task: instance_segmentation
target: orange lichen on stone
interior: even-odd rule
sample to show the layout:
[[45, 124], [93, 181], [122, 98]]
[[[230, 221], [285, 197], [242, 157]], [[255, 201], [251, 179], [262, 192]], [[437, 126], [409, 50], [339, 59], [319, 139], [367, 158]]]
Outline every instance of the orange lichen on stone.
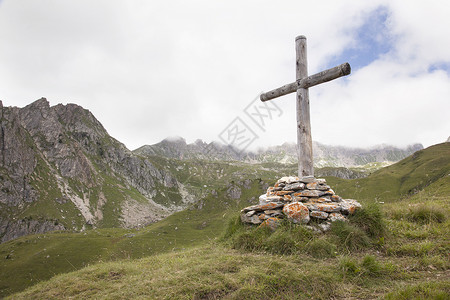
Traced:
[[292, 193], [292, 191], [278, 191], [274, 192], [276, 194], [274, 195], [281, 196], [287, 195]]
[[323, 192], [322, 192], [315, 190], [302, 190], [304, 191], [297, 192], [293, 194], [293, 196], [300, 197], [318, 197], [323, 195]]
[[316, 205], [317, 209], [317, 210], [325, 212], [335, 212], [340, 211], [341, 208], [340, 207], [338, 204], [326, 203], [319, 203]]
[[309, 198], [309, 202], [314, 203], [323, 203], [330, 202], [330, 200], [326, 198], [321, 197], [319, 198]]
[[356, 207], [357, 206], [353, 205], [350, 204], [348, 208], [349, 215], [350, 214], [354, 214], [355, 210], [356, 212]]
[[290, 219], [295, 223], [304, 223], [304, 224], [308, 223], [310, 219], [309, 214], [309, 210], [306, 206], [299, 202], [293, 202], [295, 203], [286, 204], [283, 209], [283, 211], [289, 219]]
[[311, 217], [313, 217], [321, 219], [327, 219], [328, 215], [328, 213], [321, 211], [311, 211], [310, 214]]
[[310, 182], [312, 183], [307, 183], [306, 186], [306, 188], [312, 190], [317, 189], [318, 183], [316, 182]]
[[292, 196], [290, 195], [284, 195], [283, 198], [283, 200], [288, 201], [292, 201]]
[[341, 214], [339, 213], [330, 213], [329, 216], [329, 218], [331, 222], [338, 221], [347, 221], [347, 218]]
[[340, 202], [341, 201], [341, 197], [337, 195], [331, 195], [331, 200], [334, 202]]
[[269, 202], [269, 203], [261, 205], [259, 205], [258, 209], [261, 210], [270, 210], [281, 207], [282, 205], [283, 207], [283, 204], [274, 202]]

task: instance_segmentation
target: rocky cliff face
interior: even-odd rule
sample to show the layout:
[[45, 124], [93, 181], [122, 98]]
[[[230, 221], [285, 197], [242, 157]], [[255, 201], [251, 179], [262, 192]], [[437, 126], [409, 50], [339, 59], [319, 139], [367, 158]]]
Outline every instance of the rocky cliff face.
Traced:
[[[139, 226], [158, 220], [175, 211], [183, 209], [193, 198], [171, 173], [164, 169], [155, 167], [152, 161], [135, 155], [122, 144], [108, 135], [106, 131], [90, 112], [75, 104], [50, 106], [47, 100], [43, 98], [23, 108], [0, 106], [0, 238], [2, 242], [24, 234], [45, 232], [50, 230], [81, 229], [86, 226]], [[166, 196], [168, 192], [177, 193], [176, 201]]]

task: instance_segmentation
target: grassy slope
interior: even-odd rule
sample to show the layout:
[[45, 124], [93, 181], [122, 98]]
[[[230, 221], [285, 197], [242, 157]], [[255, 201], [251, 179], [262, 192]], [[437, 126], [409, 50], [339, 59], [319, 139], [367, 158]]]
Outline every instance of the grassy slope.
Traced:
[[[350, 180], [344, 180], [336, 178], [327, 178], [328, 182], [339, 195], [343, 197], [350, 198], [373, 201], [381, 201], [388, 202], [401, 200], [401, 199], [415, 194], [434, 182], [450, 174], [450, 143], [442, 143], [417, 152], [411, 156], [395, 164], [379, 170], [375, 172], [366, 178]], [[450, 188], [444, 188], [450, 192]]]
[[[340, 196], [353, 197], [350, 188], [358, 187], [357, 193], [363, 201], [374, 200], [370, 193], [378, 190], [378, 200], [389, 202], [384, 205], [389, 231], [377, 252], [367, 251], [375, 256], [381, 266], [394, 265], [394, 272], [368, 276], [363, 273], [351, 276], [341, 267], [345, 257], [339, 256], [319, 261], [308, 255], [278, 256], [261, 253], [241, 253], [216, 245], [190, 248], [216, 236], [224, 229], [223, 221], [261, 192], [258, 182], [254, 182], [251, 188], [243, 191], [241, 203], [225, 200], [223, 191], [218, 197], [205, 200], [203, 210], [186, 210], [139, 231], [111, 230], [98, 230], [80, 234], [59, 233], [42, 236], [26, 237], [0, 245], [1, 256], [9, 259], [2, 259], [0, 280], [3, 295], [19, 290], [36, 282], [37, 278], [44, 280], [55, 274], [82, 267], [93, 263], [124, 258], [128, 259], [114, 263], [98, 264], [74, 273], [58, 276], [47, 283], [40, 284], [20, 296], [26, 298], [32, 294], [39, 298], [73, 295], [122, 298], [139, 296], [164, 298], [173, 289], [176, 296], [190, 298], [194, 297], [203, 298], [225, 295], [232, 297], [242, 297], [249, 294], [257, 298], [300, 295], [301, 288], [292, 288], [292, 284], [304, 286], [317, 297], [327, 298], [331, 293], [340, 297], [376, 297], [401, 287], [403, 293], [448, 293], [449, 264], [446, 255], [450, 250], [450, 219], [440, 223], [434, 221], [422, 222], [406, 216], [414, 216], [416, 206], [440, 210], [446, 215], [450, 214], [448, 163], [449, 146], [442, 143], [370, 176], [373, 180], [363, 179], [348, 181], [328, 179]], [[353, 254], [354, 263], [361, 268], [366, 252]], [[299, 274], [313, 272], [319, 283], [308, 280]], [[389, 192], [379, 192], [381, 186], [390, 185], [394, 180], [401, 186], [391, 185]], [[169, 253], [137, 260], [129, 260], [161, 252]], [[410, 190], [426, 187], [411, 197], [406, 196]], [[429, 278], [437, 282], [430, 286], [425, 283]], [[174, 259], [181, 265], [164, 262]], [[125, 288], [131, 284], [137, 286], [133, 289]], [[282, 274], [292, 274], [288, 279]], [[427, 166], [422, 168], [417, 161]], [[135, 236], [126, 237], [130, 232]], [[414, 169], [422, 175], [414, 174]]]
[[174, 214], [159, 222], [139, 230], [135, 229], [98, 229], [80, 233], [63, 232], [26, 236], [0, 245], [0, 296], [4, 296], [21, 290], [39, 281], [46, 280], [57, 274], [80, 269], [88, 265], [100, 262], [129, 258], [139, 258], [157, 253], [174, 251], [191, 247], [216, 237], [222, 230], [229, 217], [235, 214], [239, 208], [252, 204], [256, 201], [254, 195], [260, 195], [262, 191], [259, 181], [255, 179], [248, 189], [241, 186], [242, 192], [241, 200], [233, 200], [226, 197], [226, 189], [219, 192], [217, 196], [210, 196], [202, 201], [202, 209], [193, 208]]

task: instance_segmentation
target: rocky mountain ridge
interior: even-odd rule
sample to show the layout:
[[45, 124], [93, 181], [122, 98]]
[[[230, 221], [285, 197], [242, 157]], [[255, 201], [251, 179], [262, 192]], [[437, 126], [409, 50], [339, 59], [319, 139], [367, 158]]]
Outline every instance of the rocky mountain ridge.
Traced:
[[[159, 220], [172, 213], [185, 208], [194, 198], [171, 173], [157, 167], [150, 161], [134, 154], [121, 143], [111, 137], [99, 122], [90, 112], [75, 104], [50, 106], [44, 97], [23, 108], [5, 107], [0, 103], [0, 208], [0, 237], [2, 242], [24, 234], [66, 229], [79, 230], [86, 226], [125, 227], [136, 226]], [[175, 192], [179, 198], [168, 196], [168, 192]]]
[[[159, 155], [182, 160], [216, 160], [239, 161], [249, 163], [266, 163], [295, 164], [297, 161], [297, 155], [296, 144], [292, 143], [285, 143], [281, 145], [270, 147], [256, 151], [240, 151], [232, 146], [220, 144], [218, 142], [206, 143], [201, 140], [197, 140], [193, 143], [188, 144], [183, 138], [170, 138], [153, 145], [146, 145], [132, 151], [137, 154], [147, 156]], [[322, 144], [318, 142], [313, 142], [313, 147], [314, 163], [316, 168], [331, 167], [357, 167], [366, 165], [372, 163], [379, 163], [383, 162], [387, 165], [400, 160], [423, 148], [422, 144], [414, 144], [404, 148], [400, 148], [388, 145], [381, 145], [368, 148], [354, 148], [339, 146], [331, 146]]]

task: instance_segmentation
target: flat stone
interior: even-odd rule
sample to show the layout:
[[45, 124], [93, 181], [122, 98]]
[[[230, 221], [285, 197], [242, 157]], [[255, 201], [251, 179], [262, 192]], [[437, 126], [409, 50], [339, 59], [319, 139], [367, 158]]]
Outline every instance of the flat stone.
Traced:
[[331, 201], [336, 202], [341, 202], [342, 200], [343, 199], [339, 196], [337, 195], [333, 195], [330, 197]]
[[317, 197], [308, 198], [308, 201], [305, 202], [314, 203], [330, 203], [334, 202], [330, 199], [330, 196], [322, 196], [324, 197], [315, 198]]
[[264, 194], [259, 197], [259, 204], [261, 205], [266, 204], [272, 202], [278, 202], [284, 199], [280, 196], [267, 196], [267, 194]]
[[335, 194], [335, 193], [331, 188], [329, 189], [324, 191], [320, 191], [323, 192], [323, 195], [330, 195], [330, 196]]
[[283, 216], [282, 211], [283, 210], [266, 210], [265, 212], [264, 210], [264, 214], [272, 216], [279, 216], [277, 215]]
[[273, 193], [277, 196], [282, 196], [286, 195], [291, 194], [294, 192], [292, 191], [276, 191]]
[[283, 209], [284, 214], [291, 220], [295, 223], [300, 223], [307, 224], [310, 220], [309, 211], [307, 207], [301, 203], [299, 202], [294, 202], [292, 203], [286, 204]]
[[245, 214], [247, 217], [250, 217], [256, 213], [257, 212], [253, 210], [248, 212]]
[[306, 185], [306, 188], [310, 190], [318, 190], [325, 191], [330, 189], [330, 187], [329, 186], [325, 184], [321, 184], [317, 182], [311, 182]]
[[253, 210], [255, 211], [259, 211], [270, 210], [283, 207], [284, 205], [284, 203], [280, 202], [270, 202], [268, 203], [259, 205], [255, 205], [247, 207], [241, 210], [242, 213], [245, 213]]
[[328, 219], [332, 222], [340, 220], [341, 221], [347, 221], [347, 218], [341, 214], [339, 213], [330, 213]]
[[320, 184], [326, 184], [326, 180], [322, 178], [319, 178], [315, 180]]
[[299, 181], [305, 183], [309, 183], [316, 182], [316, 178], [313, 176], [306, 176], [302, 177]]
[[303, 190], [298, 192], [297, 192], [293, 194], [293, 196], [298, 197], [319, 197], [325, 195], [325, 192], [316, 190]]
[[280, 219], [279, 219], [275, 217], [270, 217], [260, 224], [259, 227], [266, 227], [272, 230], [273, 231], [275, 231], [280, 224]]
[[305, 206], [307, 206], [309, 210], [314, 211], [329, 212], [337, 212], [341, 211], [341, 207], [339, 204], [331, 203], [305, 203]]
[[310, 214], [311, 217], [314, 217], [320, 219], [327, 219], [329, 214], [327, 212], [317, 211], [311, 211]]
[[299, 178], [298, 177], [290, 176], [286, 176], [288, 177], [283, 177], [278, 180], [277, 183], [278, 184], [282, 184], [282, 183], [286, 184], [290, 184], [295, 182], [299, 182]]
[[288, 184], [282, 189], [285, 191], [294, 191], [301, 190], [305, 188], [305, 184], [300, 182], [296, 182], [294, 183]]

